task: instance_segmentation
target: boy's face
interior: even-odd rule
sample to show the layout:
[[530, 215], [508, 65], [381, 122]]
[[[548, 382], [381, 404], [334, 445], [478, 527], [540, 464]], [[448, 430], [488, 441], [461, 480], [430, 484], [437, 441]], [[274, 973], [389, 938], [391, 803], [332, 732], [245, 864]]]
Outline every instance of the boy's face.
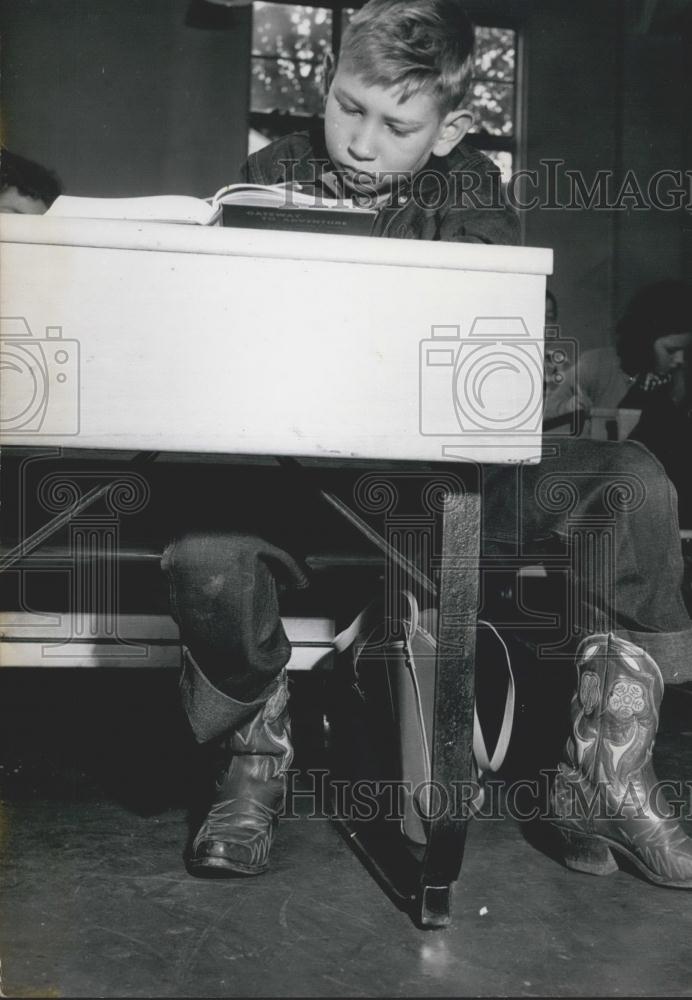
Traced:
[[[325, 134], [327, 149], [333, 163], [343, 174], [345, 182], [354, 189], [385, 191], [393, 184], [387, 174], [413, 174], [424, 166], [431, 155], [444, 156], [460, 141], [471, 123], [471, 114], [456, 110], [442, 117], [435, 98], [426, 92], [418, 92], [400, 104], [398, 90], [368, 84], [346, 63], [338, 66], [330, 87], [325, 110]], [[361, 184], [357, 183], [357, 174], [361, 174]]]

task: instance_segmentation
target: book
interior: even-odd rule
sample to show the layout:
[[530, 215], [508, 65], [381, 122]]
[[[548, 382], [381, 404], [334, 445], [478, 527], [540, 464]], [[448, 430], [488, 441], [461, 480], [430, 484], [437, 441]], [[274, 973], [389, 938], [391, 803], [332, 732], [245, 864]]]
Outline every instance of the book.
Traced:
[[377, 213], [375, 209], [355, 205], [351, 199], [325, 197], [319, 192], [311, 191], [295, 185], [266, 185], [239, 183], [223, 187], [208, 199], [182, 195], [167, 195], [124, 198], [96, 198], [60, 195], [45, 214], [53, 217], [150, 222], [283, 230], [360, 235], [370, 235]]
[[370, 235], [377, 213], [375, 209], [355, 205], [351, 199], [325, 197], [322, 193], [291, 185], [266, 186], [249, 184], [234, 184], [217, 192], [213, 199], [221, 206], [221, 225], [247, 228], [274, 229], [355, 235]]

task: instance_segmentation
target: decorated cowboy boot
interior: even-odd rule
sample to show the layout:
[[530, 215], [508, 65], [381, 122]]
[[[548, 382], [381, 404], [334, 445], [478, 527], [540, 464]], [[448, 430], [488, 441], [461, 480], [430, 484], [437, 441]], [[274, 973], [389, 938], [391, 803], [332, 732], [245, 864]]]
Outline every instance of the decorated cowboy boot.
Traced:
[[625, 856], [653, 883], [669, 887], [692, 888], [692, 844], [662, 794], [651, 763], [664, 682], [657, 664], [643, 649], [612, 634], [598, 634], [584, 640], [577, 651], [578, 687], [571, 704], [572, 730], [566, 749], [567, 763], [560, 764], [551, 798], [553, 823], [560, 830], [564, 843], [567, 867], [601, 876], [618, 870], [612, 852]]
[[224, 740], [222, 747], [225, 761], [216, 781], [216, 794], [212, 805], [194, 840], [188, 866], [191, 873], [198, 876], [221, 877], [261, 874], [268, 869], [270, 848], [286, 794], [286, 772], [293, 758], [287, 705], [288, 693], [285, 670], [274, 693], [249, 721]]

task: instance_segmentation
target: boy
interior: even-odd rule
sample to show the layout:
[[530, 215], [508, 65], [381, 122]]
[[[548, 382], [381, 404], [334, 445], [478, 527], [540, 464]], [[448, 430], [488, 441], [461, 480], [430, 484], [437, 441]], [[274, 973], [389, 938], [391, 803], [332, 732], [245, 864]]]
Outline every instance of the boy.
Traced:
[[474, 116], [462, 106], [472, 76], [474, 29], [456, 0], [408, 2], [380, 0], [366, 4], [345, 31], [338, 63], [328, 69], [324, 132], [294, 134], [274, 142], [249, 158], [244, 178], [252, 183], [275, 184], [290, 181], [324, 187], [381, 207], [373, 235], [435, 240], [511, 244], [519, 242], [518, 216], [503, 202], [499, 171], [485, 154], [462, 142]]
[[[348, 26], [327, 97], [324, 136], [292, 135], [265, 148], [250, 158], [245, 179], [264, 185], [292, 180], [374, 198], [380, 207], [376, 233], [388, 237], [515, 243], [518, 235], [517, 217], [498, 198], [498, 173], [487, 158], [462, 143], [471, 117], [461, 106], [471, 74], [473, 30], [457, 0], [371, 0]], [[169, 545], [163, 559], [184, 649], [182, 698], [197, 740], [221, 739], [226, 761], [217, 783], [215, 800], [193, 843], [188, 869], [201, 876], [256, 875], [266, 870], [273, 833], [285, 796], [285, 774], [292, 758], [284, 668], [291, 650], [278, 611], [277, 582], [306, 587], [308, 580], [290, 555], [260, 538], [225, 532], [189, 532]], [[661, 656], [668, 681], [692, 679], [692, 626], [680, 595], [681, 559], [670, 486], [655, 460], [642, 448], [576, 441], [555, 461], [523, 469], [490, 467], [485, 471], [485, 541], [491, 549], [527, 552], [547, 536], [569, 539], [573, 507], [586, 515], [607, 510], [616, 523], [618, 556], [614, 595], [587, 590], [591, 631], [605, 631], [614, 614], [619, 635], [598, 637], [597, 650], [611, 639]], [[609, 832], [619, 846], [646, 858], [645, 873], [658, 882], [692, 886], [692, 844], [676, 826], [660, 822], [640, 851], [628, 817]], [[573, 864], [578, 867], [580, 826], [563, 806], [568, 789], [581, 775], [573, 753], [554, 808], [567, 825]], [[649, 655], [647, 696], [635, 699], [645, 732], [655, 735], [661, 674]], [[592, 671], [610, 670], [602, 698], [607, 698], [612, 680], [634, 690], [623, 645], [592, 661]], [[552, 465], [567, 485], [561, 499], [576, 497], [572, 505], [541, 501], [540, 484]], [[643, 483], [642, 503], [617, 503], [617, 479]], [[446, 191], [452, 174], [464, 174], [456, 189], [474, 197], [426, 200], [431, 186]], [[653, 737], [637, 741], [638, 755], [623, 757], [629, 768], [642, 766], [650, 757]], [[510, 497], [520, 498], [521, 522], [507, 509]], [[653, 545], [650, 525], [654, 522], [660, 531]]]

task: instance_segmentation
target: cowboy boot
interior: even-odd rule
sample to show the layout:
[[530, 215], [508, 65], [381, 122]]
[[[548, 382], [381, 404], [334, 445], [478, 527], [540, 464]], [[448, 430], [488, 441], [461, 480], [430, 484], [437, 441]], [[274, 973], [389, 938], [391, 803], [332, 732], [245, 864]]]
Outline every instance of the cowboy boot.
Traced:
[[289, 698], [285, 670], [280, 677], [277, 689], [253, 717], [223, 741], [224, 764], [216, 780], [216, 794], [212, 805], [194, 840], [188, 866], [191, 874], [209, 877], [226, 877], [261, 874], [268, 869], [270, 848], [286, 794], [286, 772], [293, 758], [287, 702]]
[[563, 837], [567, 867], [601, 876], [618, 870], [612, 851], [627, 857], [649, 881], [664, 886], [692, 889], [692, 843], [661, 794], [651, 762], [664, 684], [657, 663], [643, 649], [612, 634], [598, 634], [584, 640], [577, 651], [578, 687], [571, 704], [572, 731], [566, 747], [567, 764], [560, 763], [551, 797], [552, 821]]

